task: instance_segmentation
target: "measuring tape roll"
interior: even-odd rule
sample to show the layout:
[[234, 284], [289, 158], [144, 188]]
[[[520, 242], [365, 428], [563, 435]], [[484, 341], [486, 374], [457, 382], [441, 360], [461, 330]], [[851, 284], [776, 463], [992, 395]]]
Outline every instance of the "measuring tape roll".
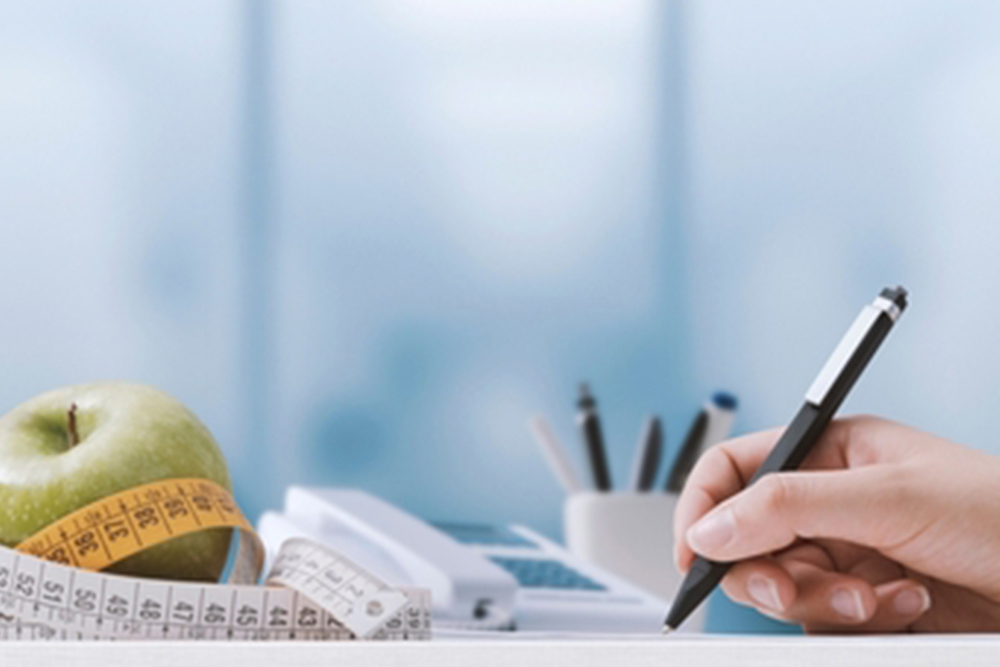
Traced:
[[[257, 640], [306, 639], [428, 639], [430, 635], [430, 596], [425, 589], [395, 589], [329, 548], [304, 539], [288, 540], [280, 549], [262, 587], [258, 586], [264, 557], [264, 546], [225, 488], [207, 480], [175, 479], [145, 485], [114, 495], [73, 512], [19, 544], [15, 550], [0, 546], [0, 639], [176, 639]], [[97, 572], [136, 553], [185, 534], [210, 528], [236, 528], [237, 548], [226, 584], [205, 584], [138, 578]]]

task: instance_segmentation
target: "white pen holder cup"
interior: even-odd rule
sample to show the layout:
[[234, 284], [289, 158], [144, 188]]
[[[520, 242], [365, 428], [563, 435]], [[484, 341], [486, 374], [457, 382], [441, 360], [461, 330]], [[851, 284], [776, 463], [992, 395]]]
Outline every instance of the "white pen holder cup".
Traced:
[[[571, 552], [613, 573], [669, 603], [675, 595], [682, 579], [673, 562], [673, 516], [678, 495], [657, 492], [647, 493], [613, 493], [582, 492], [571, 494], [566, 500], [564, 510], [564, 529], [567, 546]], [[681, 631], [700, 631], [704, 626], [704, 605], [682, 625]]]

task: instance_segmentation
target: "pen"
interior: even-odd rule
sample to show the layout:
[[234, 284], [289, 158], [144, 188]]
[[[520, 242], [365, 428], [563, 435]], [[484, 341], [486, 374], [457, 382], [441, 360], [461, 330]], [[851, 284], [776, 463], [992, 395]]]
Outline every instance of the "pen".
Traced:
[[562, 444], [556, 437], [545, 418], [539, 415], [530, 420], [529, 427], [557, 479], [568, 493], [572, 494], [583, 490], [583, 486], [565, 449]]
[[738, 405], [738, 401], [735, 395], [724, 391], [717, 391], [712, 396], [710, 401], [706, 404], [705, 409], [708, 415], [708, 425], [700, 448], [699, 455], [720, 442], [724, 441], [730, 437]]
[[715, 393], [699, 412], [692, 424], [678, 453], [675, 458], [666, 481], [665, 490], [671, 493], [680, 493], [690, 473], [700, 456], [711, 447], [729, 437], [734, 419], [737, 402], [736, 396], [722, 391]]
[[[865, 306], [836, 348], [806, 393], [804, 403], [763, 463], [750, 480], [747, 487], [768, 473], [797, 469], [802, 463], [893, 326], [907, 306], [907, 291], [901, 287], [884, 289], [872, 304]], [[677, 628], [713, 590], [725, 575], [732, 563], [712, 562], [697, 556], [683, 582], [665, 621], [664, 634]]]
[[663, 432], [661, 420], [654, 416], [648, 419], [636, 449], [629, 486], [630, 490], [636, 492], [646, 492], [652, 488], [659, 467], [663, 445]]
[[599, 491], [610, 491], [612, 486], [610, 474], [606, 458], [603, 438], [599, 420], [596, 410], [596, 402], [590, 392], [589, 386], [585, 383], [580, 385], [580, 397], [577, 404], [580, 411], [578, 415], [578, 423], [581, 429], [591, 467], [595, 489]]
[[702, 409], [695, 418], [671, 467], [666, 481], [665, 490], [671, 493], [680, 493], [702, 449], [702, 444], [708, 423], [708, 415], [706, 410]]

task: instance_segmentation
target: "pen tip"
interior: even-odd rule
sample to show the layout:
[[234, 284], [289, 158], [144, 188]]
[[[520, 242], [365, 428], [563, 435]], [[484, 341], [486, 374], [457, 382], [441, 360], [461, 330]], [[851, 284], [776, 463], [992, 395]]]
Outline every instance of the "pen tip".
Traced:
[[668, 625], [664, 625], [662, 629], [661, 634], [664, 636], [668, 635], [672, 633], [674, 629], [672, 628]]

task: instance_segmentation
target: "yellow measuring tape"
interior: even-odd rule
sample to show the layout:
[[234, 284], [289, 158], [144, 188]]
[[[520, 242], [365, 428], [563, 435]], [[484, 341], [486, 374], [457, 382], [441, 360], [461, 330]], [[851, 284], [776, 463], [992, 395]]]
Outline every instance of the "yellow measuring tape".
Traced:
[[136, 553], [179, 536], [211, 528], [235, 528], [255, 537], [252, 526], [242, 514], [228, 491], [216, 483], [201, 479], [169, 479], [140, 486], [118, 493], [86, 506], [58, 520], [16, 546], [16, 550], [50, 561], [94, 571], [101, 570]]

